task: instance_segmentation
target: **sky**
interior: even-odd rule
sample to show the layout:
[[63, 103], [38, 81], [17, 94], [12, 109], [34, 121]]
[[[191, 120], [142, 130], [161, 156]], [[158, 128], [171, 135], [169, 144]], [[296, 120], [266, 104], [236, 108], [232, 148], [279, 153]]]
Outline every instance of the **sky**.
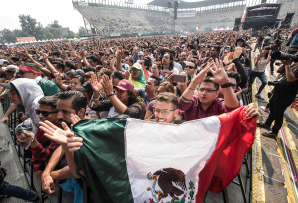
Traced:
[[[18, 15], [23, 14], [27, 15], [29, 14], [39, 22], [45, 27], [49, 24], [53, 23], [55, 19], [59, 21], [57, 22], [64, 27], [69, 27], [71, 31], [78, 32], [80, 26], [84, 26], [83, 18], [79, 12], [73, 9], [72, 0], [52, 0], [48, 1], [42, 0], [1, 0], [0, 23], [0, 30], [4, 29], [4, 28], [12, 30], [17, 29], [21, 29], [19, 21]], [[148, 3], [148, 0], [135, 0], [135, 4], [140, 2], [144, 3]], [[96, 0], [90, 0], [90, 2], [94, 2]], [[119, 1], [121, 0], [114, 0]]]
[[19, 21], [18, 15], [23, 14], [27, 15], [29, 14], [39, 22], [45, 27], [49, 24], [53, 23], [55, 19], [59, 21], [57, 22], [64, 27], [69, 27], [71, 31], [78, 32], [79, 27], [84, 26], [83, 18], [79, 12], [74, 10], [71, 0], [52, 0], [48, 1], [42, 0], [1, 0], [0, 23], [0, 30], [4, 29], [4, 28], [12, 30], [15, 29], [21, 29]]

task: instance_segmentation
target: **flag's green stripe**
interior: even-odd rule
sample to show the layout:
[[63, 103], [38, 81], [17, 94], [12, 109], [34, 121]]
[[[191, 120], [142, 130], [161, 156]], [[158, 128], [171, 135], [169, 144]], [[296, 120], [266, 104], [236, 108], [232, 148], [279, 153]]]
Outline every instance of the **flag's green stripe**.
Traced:
[[[77, 173], [83, 180], [87, 182], [88, 186], [91, 187], [94, 197], [98, 202], [107, 203], [112, 202], [117, 203], [124, 202], [128, 203], [133, 202], [129, 179], [127, 172], [125, 156], [125, 149], [124, 130], [126, 123], [126, 118], [108, 118], [106, 119], [88, 119], [82, 120], [75, 125], [72, 130], [77, 135], [75, 136], [83, 138], [83, 145], [80, 150], [76, 151], [74, 154], [74, 159], [77, 166]], [[78, 172], [78, 170], [82, 170], [86, 176], [82, 177]]]

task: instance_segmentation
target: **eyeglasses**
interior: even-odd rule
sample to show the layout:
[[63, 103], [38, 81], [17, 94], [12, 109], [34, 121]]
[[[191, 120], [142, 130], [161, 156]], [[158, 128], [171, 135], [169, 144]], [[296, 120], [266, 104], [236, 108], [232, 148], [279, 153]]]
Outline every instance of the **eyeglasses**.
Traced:
[[185, 66], [185, 68], [194, 69], [196, 67], [190, 66]]
[[59, 110], [50, 112], [48, 111], [41, 111], [38, 109], [35, 110], [35, 111], [38, 116], [41, 112], [42, 116], [46, 117], [50, 115], [49, 114], [53, 113], [57, 113], [58, 111]]
[[154, 109], [154, 114], [157, 115], [160, 113], [164, 116], [168, 116], [171, 111], [175, 111], [176, 109], [171, 110], [161, 109], [163, 110], [158, 109]]
[[198, 89], [200, 93], [202, 93], [206, 92], [207, 94], [211, 94], [217, 90], [210, 89], [200, 88]]

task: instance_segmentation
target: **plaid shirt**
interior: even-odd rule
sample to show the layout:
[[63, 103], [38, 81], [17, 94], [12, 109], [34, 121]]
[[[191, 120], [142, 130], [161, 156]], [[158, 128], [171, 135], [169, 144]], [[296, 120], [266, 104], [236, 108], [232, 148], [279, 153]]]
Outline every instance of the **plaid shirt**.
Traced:
[[[52, 154], [59, 145], [60, 144], [53, 141], [52, 141], [45, 136], [44, 137], [44, 132], [38, 128], [36, 135], [36, 138], [39, 143], [39, 144], [36, 148], [32, 149], [31, 148], [32, 154], [32, 158], [31, 160], [33, 164], [34, 170], [35, 172], [40, 170], [44, 170], [45, 168], [45, 162], [48, 162], [52, 155]], [[59, 126], [59, 124], [58, 120], [53, 123], [57, 126]]]
[[225, 104], [224, 99], [220, 98], [216, 98], [206, 111], [204, 111], [200, 102], [197, 96], [195, 95], [194, 95], [189, 103], [185, 103], [181, 100], [181, 96], [179, 99], [179, 109], [185, 111], [184, 115], [184, 119], [187, 121], [192, 120], [204, 118], [229, 112], [234, 110], [237, 108], [229, 108], [225, 106]]

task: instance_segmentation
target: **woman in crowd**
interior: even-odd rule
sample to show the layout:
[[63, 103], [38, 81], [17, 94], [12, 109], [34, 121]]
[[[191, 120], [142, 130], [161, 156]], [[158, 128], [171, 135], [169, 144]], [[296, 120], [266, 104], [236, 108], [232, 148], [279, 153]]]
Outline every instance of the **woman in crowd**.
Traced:
[[[94, 92], [94, 96], [93, 97], [95, 105], [92, 106], [92, 109], [99, 112], [104, 111], [109, 111], [107, 118], [108, 117], [113, 117], [117, 116], [121, 114], [125, 114], [132, 118], [140, 118], [141, 114], [143, 110], [142, 104], [138, 101], [136, 96], [133, 92], [135, 86], [129, 81], [124, 79], [119, 82], [115, 89], [115, 94], [113, 91], [113, 86], [111, 81], [110, 81], [108, 76], [104, 75], [102, 79], [99, 84], [95, 75], [92, 75], [91, 82], [92, 87]], [[99, 93], [102, 88], [107, 96], [101, 100], [99, 100]]]
[[259, 99], [264, 100], [264, 98], [260, 95], [267, 83], [267, 81], [265, 73], [266, 65], [270, 62], [271, 56], [271, 51], [270, 47], [267, 46], [263, 48], [262, 53], [257, 55], [254, 59], [254, 67], [251, 72], [250, 75], [250, 87], [254, 82], [255, 78], [257, 77], [261, 80], [262, 84], [259, 89], [255, 97]]

